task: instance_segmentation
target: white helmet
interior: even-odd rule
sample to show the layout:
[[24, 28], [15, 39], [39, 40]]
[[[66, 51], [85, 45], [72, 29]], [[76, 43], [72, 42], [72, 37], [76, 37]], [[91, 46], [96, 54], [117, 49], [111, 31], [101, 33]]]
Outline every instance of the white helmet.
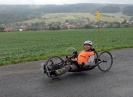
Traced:
[[84, 42], [84, 45], [88, 44], [92, 46], [94, 44], [90, 41], [88, 40]]

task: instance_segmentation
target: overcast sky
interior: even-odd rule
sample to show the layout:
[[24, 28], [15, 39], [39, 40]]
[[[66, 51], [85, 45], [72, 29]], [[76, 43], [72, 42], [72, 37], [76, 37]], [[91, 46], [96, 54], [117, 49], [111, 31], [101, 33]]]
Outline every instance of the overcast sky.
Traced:
[[0, 4], [67, 4], [82, 3], [110, 3], [125, 4], [133, 4], [133, 0], [0, 0]]

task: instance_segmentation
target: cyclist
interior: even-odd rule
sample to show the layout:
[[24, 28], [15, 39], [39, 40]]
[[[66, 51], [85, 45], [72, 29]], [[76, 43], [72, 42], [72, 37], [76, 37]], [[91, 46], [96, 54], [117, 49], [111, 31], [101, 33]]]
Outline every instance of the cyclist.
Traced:
[[[84, 44], [84, 50], [80, 52], [77, 58], [73, 59], [71, 59], [71, 63], [72, 63], [74, 64], [64, 66], [62, 69], [59, 69], [54, 71], [49, 74], [52, 75], [57, 75], [55, 76], [61, 75], [67, 72], [71, 71], [71, 72], [75, 71], [86, 70], [91, 66], [94, 66], [95, 64], [95, 60], [94, 62], [95, 58], [94, 52], [91, 50], [93, 43], [92, 42], [88, 40], [89, 41], [85, 41]], [[44, 71], [46, 69], [45, 65], [44, 67]], [[49, 67], [48, 69], [50, 69]]]

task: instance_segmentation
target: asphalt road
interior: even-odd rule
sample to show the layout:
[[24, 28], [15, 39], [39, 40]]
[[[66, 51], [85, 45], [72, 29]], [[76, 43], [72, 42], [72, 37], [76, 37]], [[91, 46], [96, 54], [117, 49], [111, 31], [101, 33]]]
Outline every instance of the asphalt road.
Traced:
[[40, 68], [40, 64], [46, 61], [39, 61], [23, 63], [12, 65], [4, 66], [0, 67], [0, 97], [133, 97], [133, 47], [128, 49], [115, 50], [111, 51], [111, 52], [114, 58], [114, 63], [112, 68], [109, 72], [105, 73], [103, 73], [97, 68], [91, 71], [76, 73], [68, 73], [56, 79], [50, 79], [46, 76], [42, 74]]

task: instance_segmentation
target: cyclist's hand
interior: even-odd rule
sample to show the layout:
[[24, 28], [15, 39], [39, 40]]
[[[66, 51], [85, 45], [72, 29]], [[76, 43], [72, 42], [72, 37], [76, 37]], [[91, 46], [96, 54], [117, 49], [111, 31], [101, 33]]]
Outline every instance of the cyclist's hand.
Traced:
[[77, 58], [73, 59], [70, 60], [74, 61], [77, 61]]
[[79, 65], [82, 65], [82, 62], [78, 62]]
[[70, 59], [66, 60], [69, 62], [72, 62], [72, 60]]

